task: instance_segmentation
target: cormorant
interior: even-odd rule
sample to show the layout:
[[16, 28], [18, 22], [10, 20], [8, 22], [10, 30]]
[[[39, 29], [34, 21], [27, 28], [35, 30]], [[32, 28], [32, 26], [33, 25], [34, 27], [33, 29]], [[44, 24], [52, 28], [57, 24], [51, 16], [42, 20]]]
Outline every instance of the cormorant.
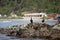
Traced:
[[30, 21], [32, 24], [33, 22], [32, 17]]

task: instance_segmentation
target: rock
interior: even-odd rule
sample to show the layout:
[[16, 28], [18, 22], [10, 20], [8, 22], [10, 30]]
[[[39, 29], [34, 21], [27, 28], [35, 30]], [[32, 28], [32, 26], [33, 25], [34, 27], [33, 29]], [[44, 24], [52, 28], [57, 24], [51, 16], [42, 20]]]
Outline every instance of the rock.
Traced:
[[32, 36], [34, 38], [39, 38], [40, 34], [40, 33], [37, 29]]
[[21, 32], [23, 33], [19, 36], [22, 37], [34, 37], [32, 38], [36, 37], [40, 37], [49, 36], [50, 34], [49, 30], [47, 29], [49, 25], [45, 24], [33, 23], [34, 24], [29, 24], [25, 27], [27, 27], [27, 29]]
[[54, 38], [60, 38], [60, 30], [56, 29], [53, 29], [51, 33], [51, 37]]
[[10, 31], [6, 34], [9, 36], [16, 36], [18, 34], [14, 31]]
[[7, 34], [8, 33], [8, 29], [4, 28], [0, 28], [0, 33], [3, 34]]
[[56, 29], [60, 30], [60, 24], [56, 25], [52, 28], [54, 29]]
[[55, 24], [51, 31], [51, 36], [54, 40], [58, 38], [60, 39], [60, 24], [57, 24], [56, 26]]
[[[22, 30], [21, 34], [18, 36], [21, 37], [26, 38], [30, 36], [29, 31], [27, 30]], [[20, 33], [20, 32], [19, 31], [19, 33]]]
[[51, 33], [48, 31], [40, 31], [40, 35], [41, 37], [50, 36]]
[[26, 29], [21, 32], [20, 30], [20, 34], [21, 33], [20, 37], [32, 37], [32, 35], [33, 35], [35, 30], [31, 28], [27, 29]]
[[31, 28], [35, 29], [39, 27], [39, 23], [32, 23], [34, 24], [29, 24], [25, 27], [30, 28]]
[[[53, 28], [56, 26], [51, 26], [47, 24], [43, 23], [34, 23], [32, 24], [30, 23], [24, 26], [24, 25], [19, 26], [15, 26], [14, 28], [14, 26], [7, 29], [2, 29], [0, 29], [0, 33], [2, 33], [2, 30], [5, 31], [3, 32], [7, 34], [7, 35], [20, 37], [23, 38], [32, 38], [30, 37], [35, 38], [52, 38], [50, 37], [55, 38], [60, 38], [60, 30], [58, 28], [57, 30]], [[22, 27], [22, 28], [21, 29], [21, 27]]]

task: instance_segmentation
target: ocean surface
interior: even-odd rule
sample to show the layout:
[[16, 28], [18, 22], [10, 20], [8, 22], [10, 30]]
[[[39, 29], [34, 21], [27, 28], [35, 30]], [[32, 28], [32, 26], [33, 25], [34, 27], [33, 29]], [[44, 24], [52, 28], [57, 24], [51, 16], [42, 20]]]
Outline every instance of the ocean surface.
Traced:
[[[23, 20], [17, 21], [13, 21], [9, 20], [11, 21], [6, 20], [4, 21], [0, 21], [0, 28], [4, 28], [15, 25], [24, 25], [30, 23], [30, 20]], [[0, 34], [0, 40], [48, 40], [43, 38], [44, 39], [40, 39], [36, 38], [35, 39], [31, 38], [20, 38], [9, 36], [4, 35], [6, 34]], [[45, 21], [45, 23], [51, 25], [55, 25], [56, 23], [56, 21], [48, 20], [49, 21]], [[37, 22], [41, 23], [41, 20], [34, 20], [34, 22], [36, 22], [39, 23]]]

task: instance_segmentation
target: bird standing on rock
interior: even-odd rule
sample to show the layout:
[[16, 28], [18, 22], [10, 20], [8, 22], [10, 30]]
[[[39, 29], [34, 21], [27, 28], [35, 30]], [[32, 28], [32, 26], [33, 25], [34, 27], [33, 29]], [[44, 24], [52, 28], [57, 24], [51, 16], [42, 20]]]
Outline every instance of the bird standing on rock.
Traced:
[[44, 16], [42, 22], [43, 24], [45, 21]]
[[43, 22], [45, 22], [44, 18], [42, 21]]
[[32, 25], [33, 22], [32, 17], [30, 21]]

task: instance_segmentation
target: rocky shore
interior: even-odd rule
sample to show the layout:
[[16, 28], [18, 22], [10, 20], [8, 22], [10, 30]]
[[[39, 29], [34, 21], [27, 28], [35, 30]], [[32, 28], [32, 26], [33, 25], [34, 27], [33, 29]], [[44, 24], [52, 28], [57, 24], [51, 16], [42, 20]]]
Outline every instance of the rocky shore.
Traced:
[[51, 40], [60, 40], [60, 24], [59, 24], [52, 26], [45, 23], [30, 23], [26, 25], [21, 25], [17, 26], [19, 25], [13, 26], [11, 26], [7, 28], [0, 28], [0, 33], [2, 34], [6, 34], [8, 36], [14, 36], [22, 38], [45, 38]]

